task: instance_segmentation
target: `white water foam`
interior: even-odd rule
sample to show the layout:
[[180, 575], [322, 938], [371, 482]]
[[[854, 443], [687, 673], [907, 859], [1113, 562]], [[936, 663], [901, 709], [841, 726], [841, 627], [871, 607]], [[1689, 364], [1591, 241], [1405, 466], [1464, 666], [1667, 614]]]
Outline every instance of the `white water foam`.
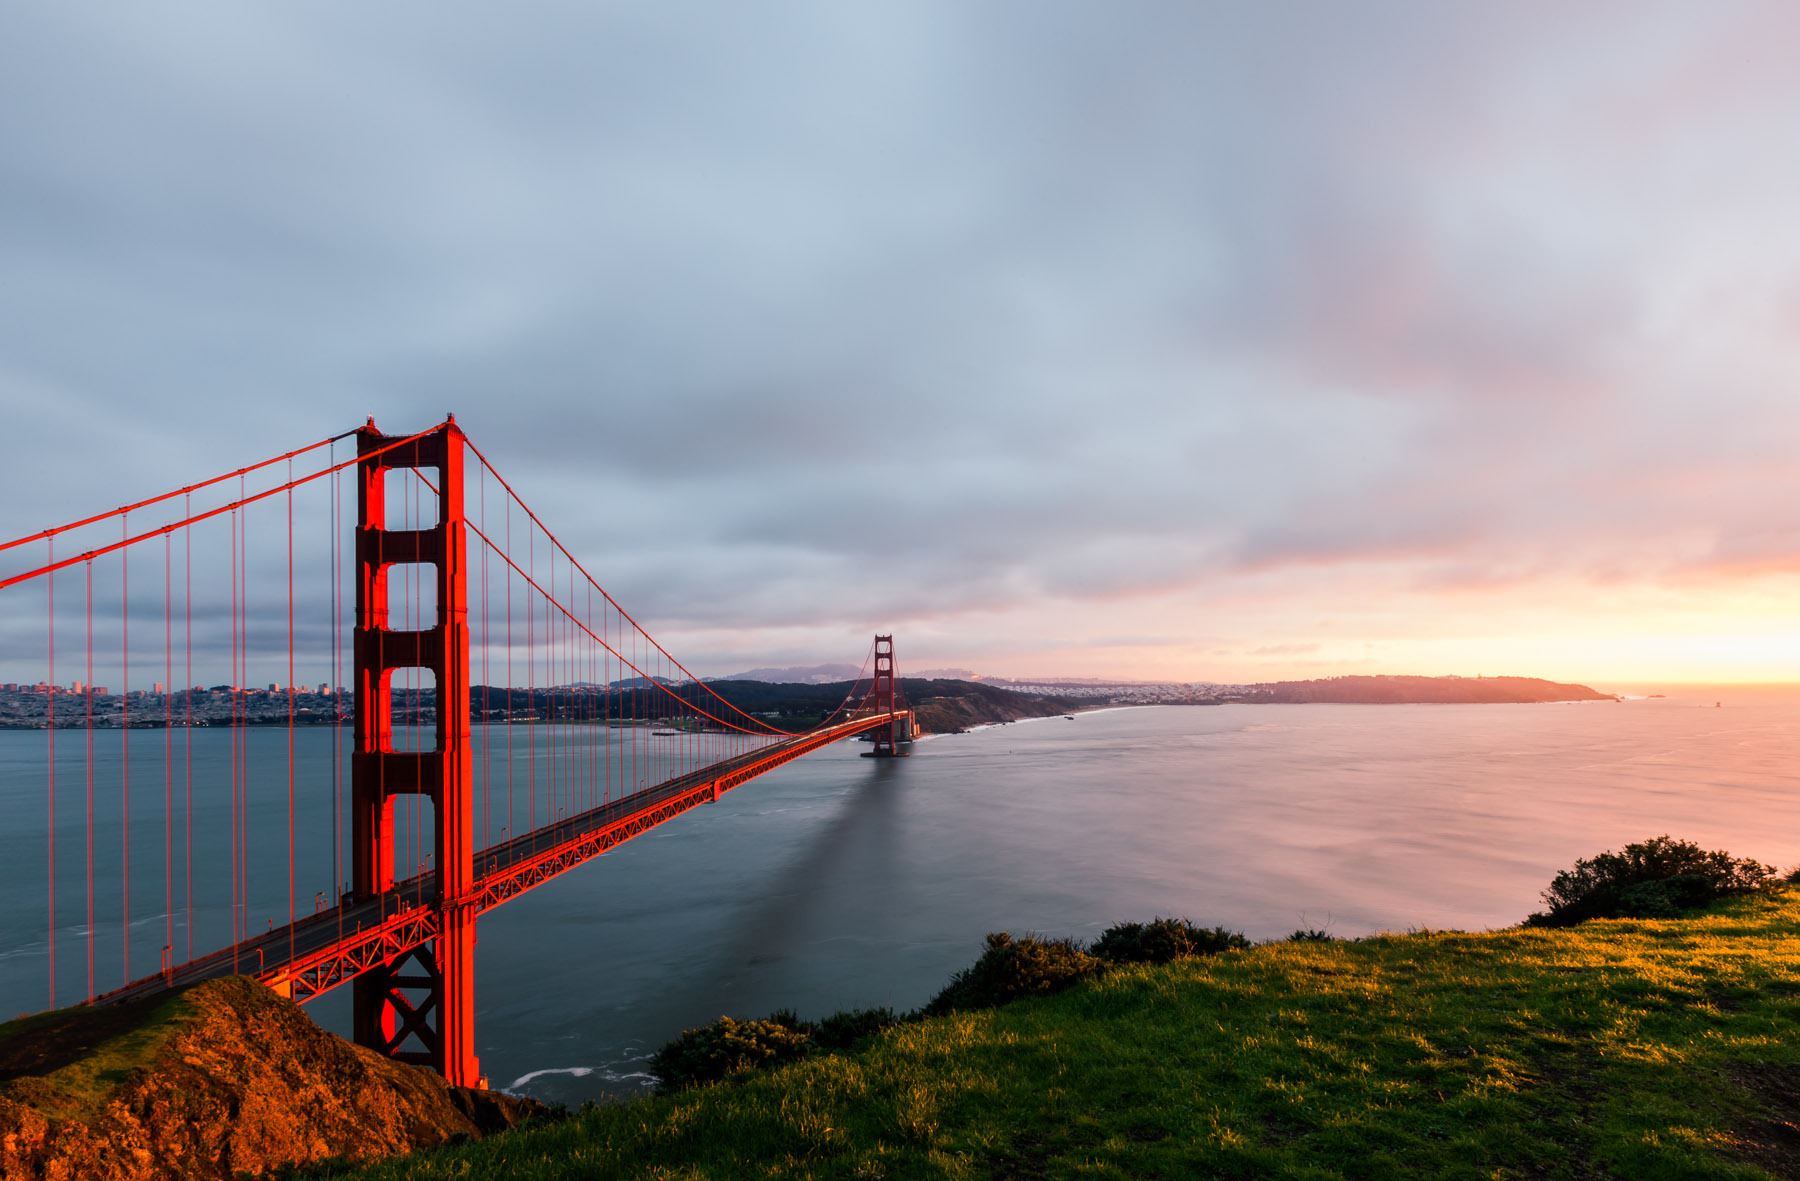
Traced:
[[606, 1082], [615, 1083], [639, 1080], [644, 1084], [653, 1084], [656, 1080], [652, 1074], [642, 1071], [617, 1071], [603, 1067], [578, 1066], [565, 1068], [545, 1068], [531, 1071], [521, 1076], [502, 1089], [503, 1093], [515, 1096], [523, 1086], [541, 1077], [551, 1075], [568, 1075], [574, 1077], [584, 1077], [596, 1075]]
[[502, 1090], [507, 1093], [514, 1093], [519, 1088], [537, 1078], [549, 1075], [565, 1074], [577, 1077], [585, 1077], [594, 1073], [596, 1068], [582, 1066], [567, 1068], [546, 1068], [529, 1072], [516, 1079]]

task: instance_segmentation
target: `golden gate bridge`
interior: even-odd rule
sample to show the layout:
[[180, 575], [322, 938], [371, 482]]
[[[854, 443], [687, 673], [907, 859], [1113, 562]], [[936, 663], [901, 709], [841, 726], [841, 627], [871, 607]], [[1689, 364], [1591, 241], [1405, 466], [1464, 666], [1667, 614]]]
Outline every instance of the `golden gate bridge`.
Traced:
[[[619, 605], [451, 418], [413, 435], [383, 435], [374, 422], [238, 470], [0, 544], [24, 569], [0, 573], [0, 603], [15, 622], [41, 611], [42, 680], [17, 686], [39, 714], [18, 714], [11, 725], [42, 726], [45, 744], [45, 947], [51, 1008], [69, 984], [59, 983], [59, 948], [85, 1004], [146, 999], [212, 976], [244, 973], [301, 1002], [348, 983], [354, 1040], [379, 1052], [440, 1071], [454, 1085], [485, 1085], [474, 1050], [474, 932], [480, 915], [747, 781], [841, 738], [871, 738], [874, 758], [903, 754], [914, 720], [895, 672], [891, 635], [878, 635], [842, 702], [811, 727], [787, 731], [694, 675]], [[330, 728], [330, 888], [301, 901], [300, 876], [317, 877], [296, 834], [323, 821], [324, 802], [299, 769], [298, 737], [320, 721]], [[140, 833], [137, 875], [161, 868], [162, 905], [132, 920], [133, 831]], [[211, 691], [193, 683], [196, 644], [229, 660], [231, 678]], [[193, 735], [203, 727], [230, 727], [227, 761], [195, 757]], [[117, 919], [119, 983], [97, 978], [101, 930]], [[161, 925], [155, 972], [134, 975], [134, 944]], [[163, 848], [144, 854], [142, 836], [158, 795]], [[270, 864], [268, 831], [286, 824], [286, 867]], [[251, 670], [285, 663], [285, 680], [251, 690]], [[320, 694], [296, 686], [302, 669], [329, 670]], [[58, 856], [65, 920], [72, 891], [84, 922], [60, 928]], [[195, 845], [195, 814], [229, 816], [229, 839], [203, 822]], [[95, 870], [118, 875], [118, 897], [100, 898]], [[95, 686], [96, 665], [122, 681], [117, 696]], [[285, 761], [252, 734], [285, 733]], [[208, 947], [206, 914], [230, 915]], [[322, 566], [331, 592], [306, 593]], [[68, 967], [66, 952], [85, 953], [85, 974]]]

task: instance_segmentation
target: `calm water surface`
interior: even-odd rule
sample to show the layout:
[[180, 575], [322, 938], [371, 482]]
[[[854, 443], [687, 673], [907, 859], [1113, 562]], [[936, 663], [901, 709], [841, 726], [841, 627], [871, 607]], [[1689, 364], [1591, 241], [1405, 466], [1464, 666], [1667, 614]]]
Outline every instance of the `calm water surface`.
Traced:
[[[1549, 876], [1578, 857], [1665, 832], [1786, 867], [1800, 860], [1800, 694], [1736, 689], [1696, 697], [1544, 706], [1242, 706], [1116, 710], [997, 727], [919, 743], [911, 759], [875, 762], [847, 742], [808, 756], [634, 841], [483, 918], [477, 951], [477, 1050], [494, 1085], [565, 1103], [628, 1093], [644, 1085], [644, 1056], [674, 1034], [724, 1013], [755, 1017], [785, 1006], [813, 1018], [844, 1007], [920, 1005], [998, 929], [1091, 938], [1112, 922], [1172, 913], [1267, 940], [1307, 926], [1346, 936], [1417, 927], [1479, 929], [1511, 925], [1535, 908]], [[0, 980], [6, 1010], [42, 1008], [45, 1001], [42, 855], [32, 880], [7, 879]], [[0, 800], [28, 822], [0, 839], [8, 863], [27, 864], [43, 841], [42, 735], [0, 734]], [[347, 995], [329, 994], [309, 1006], [321, 1025], [348, 1032]], [[77, 951], [58, 942], [64, 973]], [[160, 785], [153, 839], [160, 859]], [[151, 892], [161, 908], [160, 860]]]

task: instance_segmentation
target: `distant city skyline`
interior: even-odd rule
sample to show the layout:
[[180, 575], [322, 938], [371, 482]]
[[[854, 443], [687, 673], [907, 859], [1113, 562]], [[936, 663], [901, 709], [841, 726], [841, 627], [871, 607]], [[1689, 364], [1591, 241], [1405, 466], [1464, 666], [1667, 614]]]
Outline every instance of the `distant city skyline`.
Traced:
[[[895, 634], [900, 668], [1236, 684], [1352, 673], [1511, 674], [1601, 685], [1800, 680], [1800, 466], [1800, 229], [1800, 10], [1786, 4], [1306, 3], [1252, 7], [971, 3], [633, 7], [241, 6], [213, 0], [102, 9], [27, 0], [0, 11], [0, 472], [0, 541], [258, 460], [364, 422], [417, 431], [451, 412], [608, 589], [696, 673], [858, 661], [874, 632]], [[44, 599], [0, 596], [0, 680], [38, 680]], [[306, 633], [295, 678], [337, 683], [321, 635]], [[246, 668], [258, 684], [289, 677], [260, 634]], [[160, 657], [133, 664], [132, 689], [170, 678]], [[195, 677], [217, 684], [227, 656], [204, 650]], [[0, 578], [43, 552], [0, 553]], [[326, 593], [316, 577], [297, 593], [315, 611]]]

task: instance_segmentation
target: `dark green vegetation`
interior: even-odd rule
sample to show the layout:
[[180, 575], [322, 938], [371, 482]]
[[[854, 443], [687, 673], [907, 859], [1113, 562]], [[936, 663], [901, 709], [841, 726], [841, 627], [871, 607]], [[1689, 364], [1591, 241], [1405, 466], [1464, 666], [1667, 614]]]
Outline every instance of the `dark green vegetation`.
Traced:
[[1069, 939], [1016, 938], [1005, 932], [989, 934], [982, 955], [918, 1011], [900, 1016], [887, 1007], [835, 1013], [818, 1022], [804, 1021], [788, 1009], [756, 1022], [724, 1017], [708, 1025], [687, 1031], [661, 1048], [650, 1063], [665, 1092], [717, 1080], [740, 1072], [796, 1061], [817, 1052], [842, 1051], [897, 1024], [955, 1012], [997, 1007], [1020, 999], [1053, 994], [1100, 975], [1114, 964], [1157, 963], [1252, 946], [1241, 933], [1199, 928], [1183, 920], [1158, 918], [1150, 923], [1127, 923], [1108, 929], [1090, 950]]
[[1105, 930], [1091, 950], [1095, 956], [1112, 963], [1167, 963], [1177, 959], [1216, 954], [1225, 951], [1249, 948], [1251, 944], [1242, 933], [1229, 931], [1224, 927], [1202, 928], [1178, 918], [1158, 918], [1148, 923], [1124, 923]]
[[1359, 675], [1307, 681], [1269, 683], [1250, 686], [1241, 701], [1278, 703], [1423, 704], [1476, 704], [1529, 703], [1616, 699], [1586, 686], [1522, 677], [1483, 677], [1365, 676]]
[[[792, 731], [813, 727], [837, 711], [854, 689], [858, 695], [867, 691], [868, 682], [813, 684], [720, 680], [701, 686], [690, 683], [671, 686], [670, 694], [640, 686], [523, 690], [475, 685], [471, 690], [472, 721], [544, 720], [600, 722], [645, 721], [664, 723], [684, 716], [704, 722], [695, 709], [718, 715], [722, 708], [712, 694], [780, 729]], [[1044, 698], [968, 681], [902, 679], [900, 683], [909, 704], [915, 708], [921, 729], [926, 732], [958, 731], [969, 725], [1067, 713], [1078, 701]]]
[[954, 1012], [989, 1008], [1031, 997], [1049, 995], [1101, 974], [1107, 966], [1072, 940], [1024, 938], [1015, 940], [1008, 932], [989, 933], [983, 953], [973, 965], [956, 973], [948, 984], [922, 1009], [923, 1016], [940, 1016]]
[[690, 1030], [663, 1046], [651, 1059], [651, 1068], [667, 1091], [715, 1080], [744, 1071], [798, 1060], [814, 1053], [848, 1050], [858, 1042], [898, 1023], [902, 1018], [884, 1007], [835, 1013], [818, 1022], [804, 1021], [790, 1010], [780, 1011], [761, 1021], [743, 1021], [724, 1016], [709, 1025]]
[[1696, 844], [1663, 836], [1577, 861], [1573, 868], [1559, 872], [1543, 895], [1550, 909], [1529, 916], [1526, 926], [1563, 927], [1596, 918], [1671, 918], [1725, 897], [1769, 890], [1778, 881], [1775, 868], [1750, 859], [1734, 858], [1726, 851], [1704, 851]]
[[[1595, 920], [1564, 930], [1524, 928], [1477, 934], [1422, 931], [1345, 941], [1306, 931], [1278, 943], [1087, 973], [1061, 992], [894, 1025], [838, 1053], [812, 1053], [784, 1065], [615, 1106], [586, 1108], [564, 1123], [391, 1162], [355, 1176], [397, 1179], [503, 1176], [521, 1178], [1189, 1178], [1769, 1178], [1800, 1173], [1800, 898], [1768, 891], [1730, 897], [1691, 918]], [[1047, 971], [1099, 960], [1072, 945], [1035, 940]], [[1144, 923], [1135, 942], [1158, 946], [1174, 929]], [[983, 960], [1028, 941], [1008, 940], [984, 951]]]

